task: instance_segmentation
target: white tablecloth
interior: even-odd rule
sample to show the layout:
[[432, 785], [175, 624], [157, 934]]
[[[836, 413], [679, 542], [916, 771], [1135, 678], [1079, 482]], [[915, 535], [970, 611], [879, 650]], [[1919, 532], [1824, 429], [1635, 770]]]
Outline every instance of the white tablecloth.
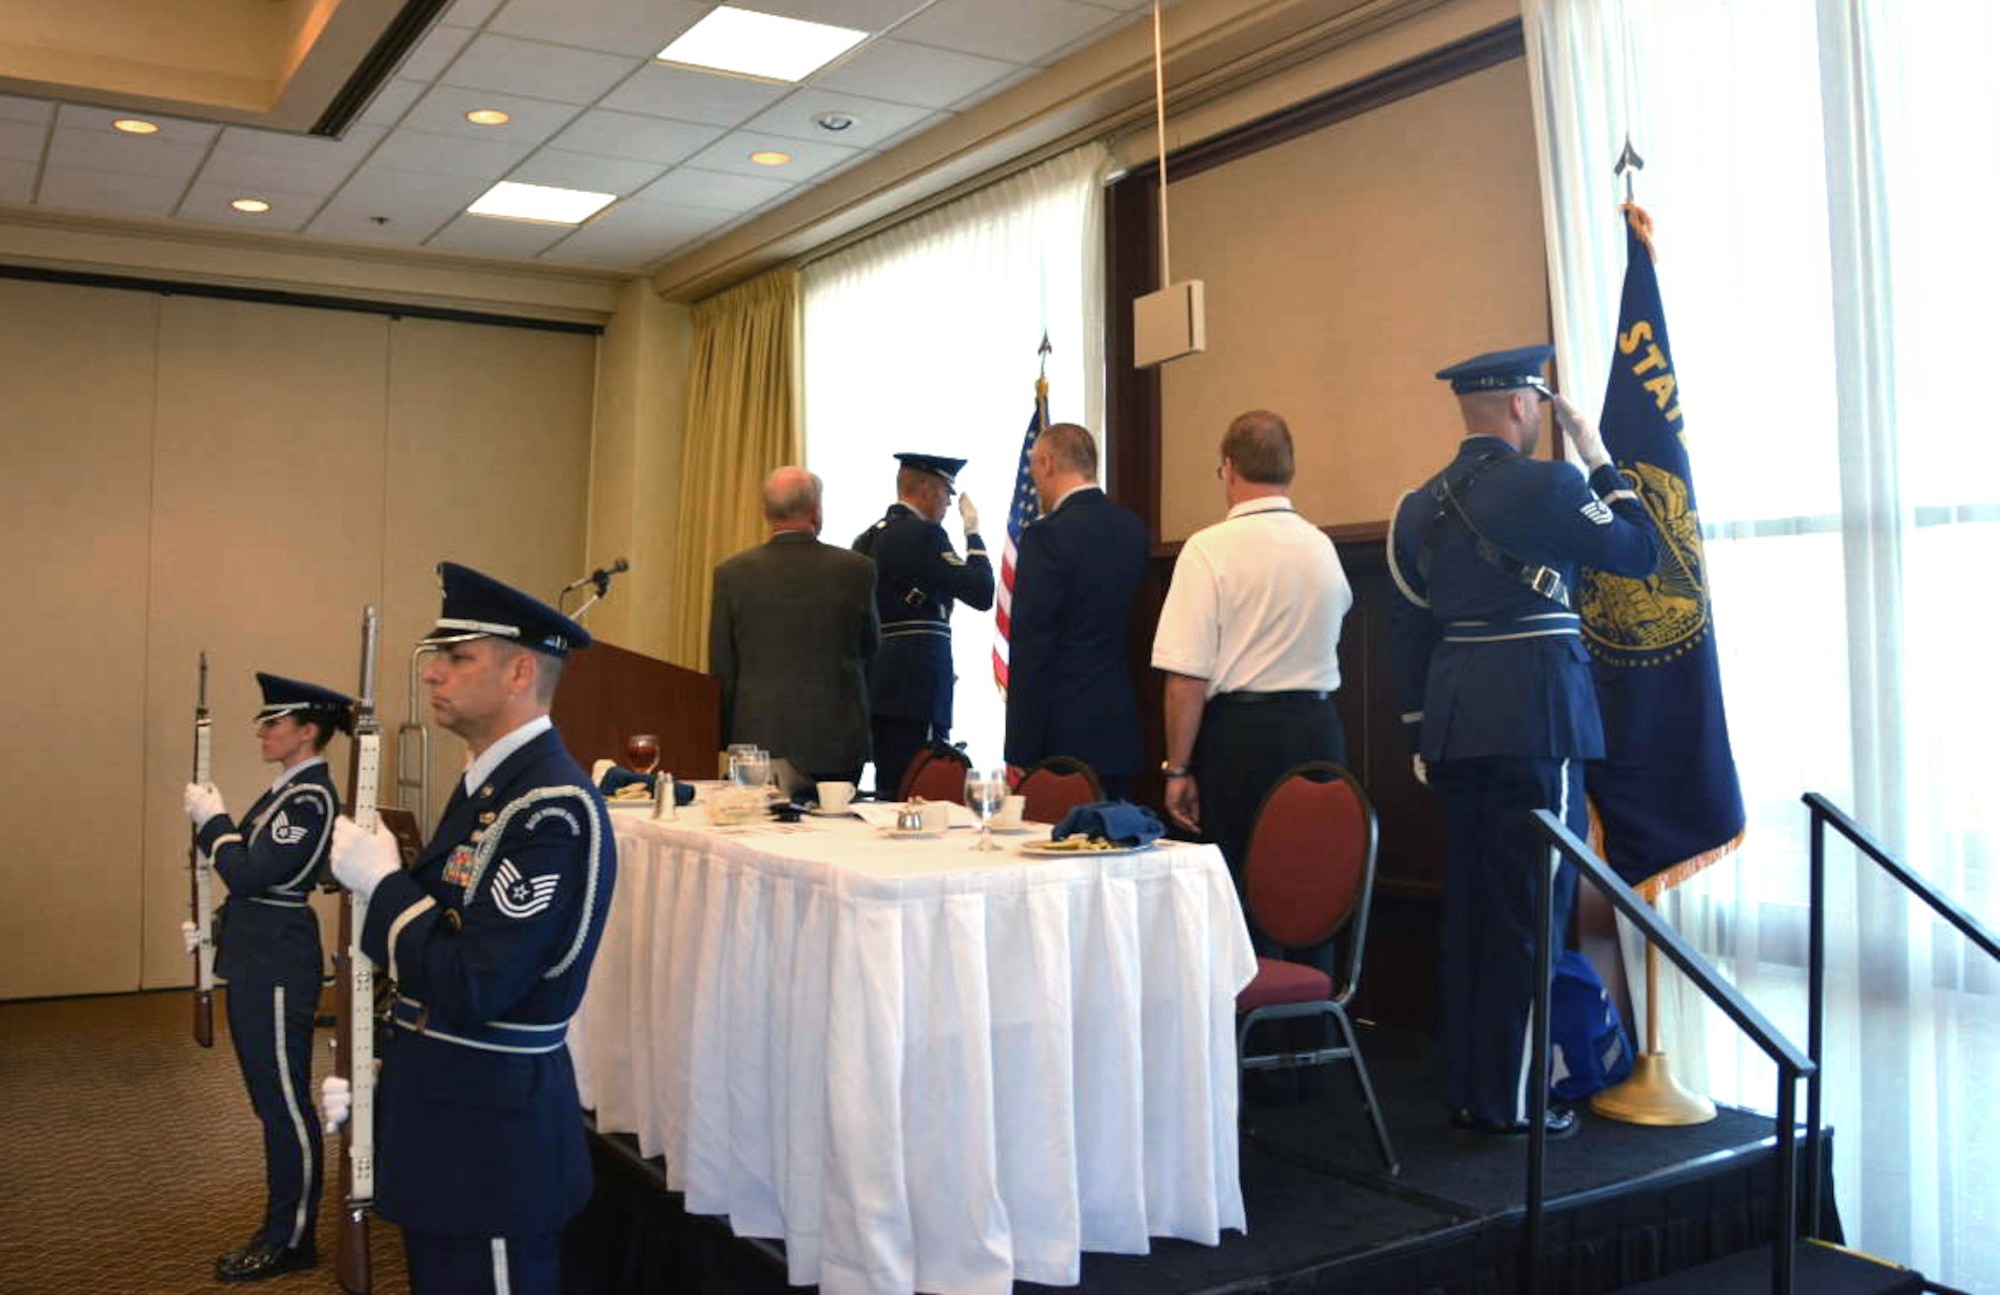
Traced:
[[791, 1282], [844, 1292], [1006, 1292], [1014, 1279], [1074, 1285], [1081, 1249], [1142, 1254], [1154, 1235], [1211, 1243], [1246, 1225], [1238, 1176], [1234, 995], [1256, 971], [1248, 935], [1221, 855], [1211, 846], [1165, 845], [1134, 854], [1051, 859], [1008, 852], [975, 854], [964, 830], [927, 840], [889, 840], [856, 820], [828, 819], [728, 833], [621, 809], [612, 814], [621, 864], [615, 902], [570, 1046], [600, 1130], [634, 1132], [645, 1155], [665, 1155], [668, 1181], [694, 1213], [726, 1215], [738, 1235], [784, 1240]]

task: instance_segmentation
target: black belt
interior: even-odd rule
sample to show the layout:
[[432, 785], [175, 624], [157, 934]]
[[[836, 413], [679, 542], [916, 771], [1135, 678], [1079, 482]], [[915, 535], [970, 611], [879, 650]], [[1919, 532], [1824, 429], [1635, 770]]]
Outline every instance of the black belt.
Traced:
[[1208, 700], [1208, 705], [1243, 705], [1268, 702], [1315, 702], [1332, 700], [1334, 692], [1329, 690], [1257, 691], [1235, 691], [1216, 694]]

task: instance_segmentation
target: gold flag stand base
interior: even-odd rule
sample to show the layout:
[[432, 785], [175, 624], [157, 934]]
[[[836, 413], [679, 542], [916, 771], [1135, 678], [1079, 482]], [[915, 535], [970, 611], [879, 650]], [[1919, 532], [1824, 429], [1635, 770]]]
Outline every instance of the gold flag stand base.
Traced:
[[1624, 1081], [1591, 1097], [1590, 1106], [1594, 1113], [1605, 1118], [1630, 1123], [1654, 1126], [1689, 1126], [1713, 1121], [1717, 1113], [1714, 1104], [1708, 1098], [1685, 1091], [1675, 1079], [1669, 1061], [1663, 1053], [1651, 1050], [1636, 1057], [1631, 1075]]

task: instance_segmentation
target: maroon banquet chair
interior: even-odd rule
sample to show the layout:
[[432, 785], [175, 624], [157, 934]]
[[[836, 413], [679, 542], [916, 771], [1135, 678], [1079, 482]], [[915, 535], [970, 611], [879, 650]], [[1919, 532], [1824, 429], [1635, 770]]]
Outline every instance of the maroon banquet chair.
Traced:
[[[1361, 786], [1345, 768], [1332, 762], [1309, 762], [1290, 769], [1267, 791], [1253, 824], [1245, 867], [1245, 893], [1251, 921], [1260, 932], [1286, 950], [1312, 950], [1344, 938], [1345, 959], [1338, 959], [1339, 980], [1314, 966], [1259, 956], [1256, 978], [1237, 997], [1239, 1066], [1242, 1071], [1285, 1069], [1351, 1061], [1382, 1159], [1392, 1175], [1400, 1168], [1346, 1007], [1359, 985], [1378, 846], [1376, 816]], [[1300, 1049], [1289, 1035], [1287, 1022], [1303, 1018], [1321, 1018], [1321, 1046]], [[1276, 1038], [1273, 1050], [1252, 1051], [1251, 1035], [1259, 1027]]]
[[1023, 816], [1028, 821], [1052, 824], [1060, 823], [1069, 810], [1078, 805], [1096, 803], [1104, 798], [1097, 775], [1085, 761], [1068, 756], [1050, 756], [1030, 767], [1023, 775], [1014, 792], [1025, 797]]
[[959, 748], [936, 743], [921, 750], [906, 769], [897, 798], [906, 802], [916, 797], [929, 801], [963, 803], [970, 758]]

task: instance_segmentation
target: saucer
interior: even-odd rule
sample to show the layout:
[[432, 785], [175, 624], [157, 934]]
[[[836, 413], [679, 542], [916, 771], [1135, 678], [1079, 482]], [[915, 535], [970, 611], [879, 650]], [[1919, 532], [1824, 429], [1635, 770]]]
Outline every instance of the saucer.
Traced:
[[924, 829], [905, 829], [890, 827], [878, 828], [878, 834], [887, 837], [899, 839], [937, 838], [944, 835], [943, 831]]
[[808, 816], [829, 818], [838, 817], [852, 818], [857, 816], [851, 807], [845, 807], [837, 809], [828, 809], [815, 806], [804, 811]]

